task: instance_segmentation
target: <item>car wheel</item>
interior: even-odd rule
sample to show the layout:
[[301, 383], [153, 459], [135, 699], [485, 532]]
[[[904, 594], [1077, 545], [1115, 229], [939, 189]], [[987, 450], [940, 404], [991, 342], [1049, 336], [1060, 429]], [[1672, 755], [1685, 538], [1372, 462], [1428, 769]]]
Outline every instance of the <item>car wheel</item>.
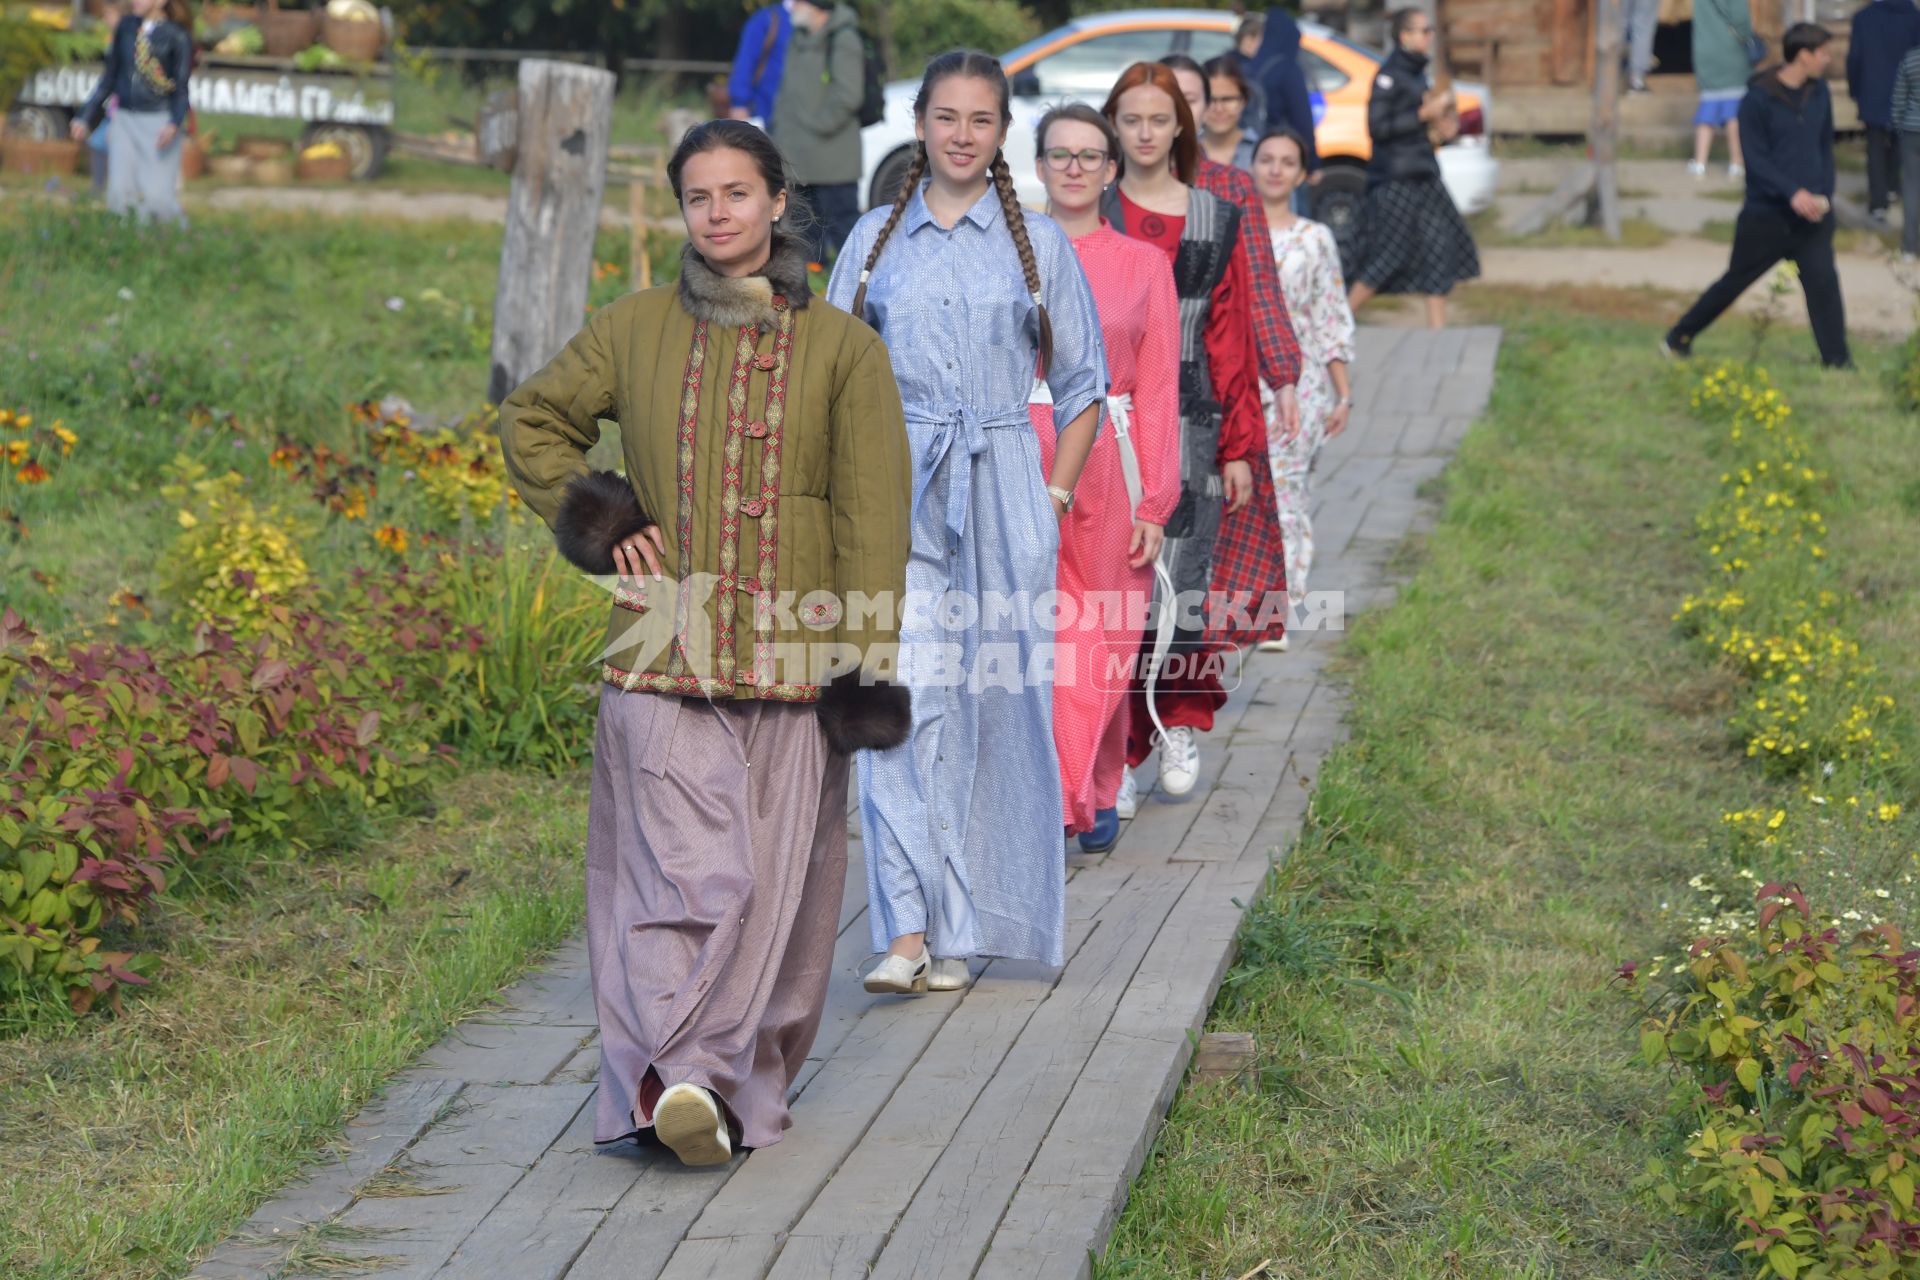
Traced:
[[1340, 251], [1343, 273], [1350, 279], [1356, 269], [1362, 208], [1365, 196], [1366, 182], [1364, 169], [1354, 164], [1332, 163], [1325, 167], [1320, 183], [1311, 189], [1311, 212], [1314, 219], [1328, 226]]
[[886, 158], [876, 171], [869, 194], [869, 208], [891, 205], [896, 198], [912, 161], [912, 147], [901, 147]]

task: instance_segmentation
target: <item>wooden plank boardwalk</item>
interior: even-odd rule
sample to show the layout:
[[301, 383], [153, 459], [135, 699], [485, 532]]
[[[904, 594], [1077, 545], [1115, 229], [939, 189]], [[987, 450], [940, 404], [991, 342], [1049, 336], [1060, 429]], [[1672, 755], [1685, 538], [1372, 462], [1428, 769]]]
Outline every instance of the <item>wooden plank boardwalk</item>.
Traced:
[[[379, 1280], [480, 1277], [520, 1280], [658, 1280], [867, 1277], [1082, 1277], [1105, 1242], [1164, 1116], [1229, 960], [1242, 909], [1301, 822], [1318, 764], [1342, 736], [1344, 692], [1323, 673], [1341, 631], [1296, 634], [1291, 653], [1252, 655], [1204, 748], [1201, 783], [1178, 803], [1151, 792], [1109, 855], [1069, 857], [1067, 964], [1059, 971], [999, 961], [975, 965], [980, 980], [969, 992], [907, 1000], [866, 996], [857, 977], [870, 956], [857, 828], [827, 1009], [792, 1106], [794, 1125], [783, 1142], [713, 1170], [685, 1170], [664, 1150], [594, 1146], [590, 1134], [598, 1050], [584, 944], [577, 940], [401, 1075], [348, 1129], [337, 1152], [254, 1216], [192, 1274], [206, 1280], [280, 1275], [291, 1240], [318, 1223], [330, 1254], [366, 1257]], [[1418, 492], [1442, 467], [1490, 392], [1499, 331], [1362, 330], [1355, 423], [1321, 455], [1313, 590], [1344, 591], [1346, 616], [1389, 598], [1388, 556], [1431, 515]]]

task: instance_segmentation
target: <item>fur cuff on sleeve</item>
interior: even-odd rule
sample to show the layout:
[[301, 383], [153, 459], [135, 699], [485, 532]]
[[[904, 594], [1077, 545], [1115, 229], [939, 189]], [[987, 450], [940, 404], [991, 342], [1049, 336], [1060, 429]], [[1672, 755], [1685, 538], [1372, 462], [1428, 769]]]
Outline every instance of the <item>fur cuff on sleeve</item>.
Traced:
[[559, 552], [570, 562], [593, 575], [610, 575], [616, 572], [612, 549], [622, 540], [655, 523], [642, 509], [626, 477], [611, 471], [594, 471], [578, 476], [567, 485], [552, 527]]
[[881, 679], [862, 683], [862, 672], [856, 669], [834, 678], [822, 691], [816, 709], [830, 746], [847, 754], [864, 749], [888, 749], [906, 742], [911, 726], [911, 702], [908, 688]]

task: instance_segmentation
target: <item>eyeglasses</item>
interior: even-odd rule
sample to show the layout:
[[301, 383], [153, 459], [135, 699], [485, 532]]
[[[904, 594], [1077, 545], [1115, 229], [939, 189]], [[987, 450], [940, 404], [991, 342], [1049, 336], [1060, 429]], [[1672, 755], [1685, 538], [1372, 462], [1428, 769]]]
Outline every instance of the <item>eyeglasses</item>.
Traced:
[[1050, 148], [1043, 153], [1047, 165], [1051, 170], [1065, 172], [1077, 160], [1083, 171], [1094, 169], [1104, 164], [1108, 158], [1108, 153], [1103, 150], [1089, 149], [1078, 151], [1072, 151], [1065, 148]]

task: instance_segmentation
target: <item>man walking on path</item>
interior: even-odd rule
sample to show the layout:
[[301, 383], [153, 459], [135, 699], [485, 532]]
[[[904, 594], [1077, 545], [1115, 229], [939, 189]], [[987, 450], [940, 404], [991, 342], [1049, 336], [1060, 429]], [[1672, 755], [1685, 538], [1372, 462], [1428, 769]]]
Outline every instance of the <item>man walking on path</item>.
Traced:
[[1854, 13], [1846, 62], [1847, 82], [1866, 132], [1869, 215], [1878, 223], [1885, 223], [1892, 194], [1900, 188], [1900, 162], [1897, 133], [1891, 116], [1894, 80], [1905, 54], [1920, 44], [1920, 10], [1912, 0], [1875, 0]]
[[740, 39], [728, 83], [732, 118], [770, 122], [782, 77], [786, 49], [792, 30], [791, 12], [796, 0], [784, 0], [758, 10], [748, 18]]
[[792, 0], [792, 28], [781, 86], [774, 103], [770, 129], [785, 155], [799, 195], [816, 220], [808, 235], [810, 261], [826, 264], [843, 243], [860, 215], [858, 185], [862, 169], [860, 112], [865, 86], [865, 55], [855, 10], [833, 0]]
[[1738, 125], [1746, 156], [1745, 201], [1737, 218], [1729, 267], [1667, 334], [1662, 347], [1670, 356], [1689, 356], [1693, 339], [1733, 304], [1743, 291], [1783, 259], [1797, 265], [1817, 346], [1825, 366], [1849, 366], [1843, 302], [1834, 258], [1832, 198], [1835, 174], [1831, 101], [1823, 77], [1831, 58], [1830, 33], [1814, 23], [1797, 23], [1784, 34], [1782, 64], [1755, 77], [1739, 107]]

